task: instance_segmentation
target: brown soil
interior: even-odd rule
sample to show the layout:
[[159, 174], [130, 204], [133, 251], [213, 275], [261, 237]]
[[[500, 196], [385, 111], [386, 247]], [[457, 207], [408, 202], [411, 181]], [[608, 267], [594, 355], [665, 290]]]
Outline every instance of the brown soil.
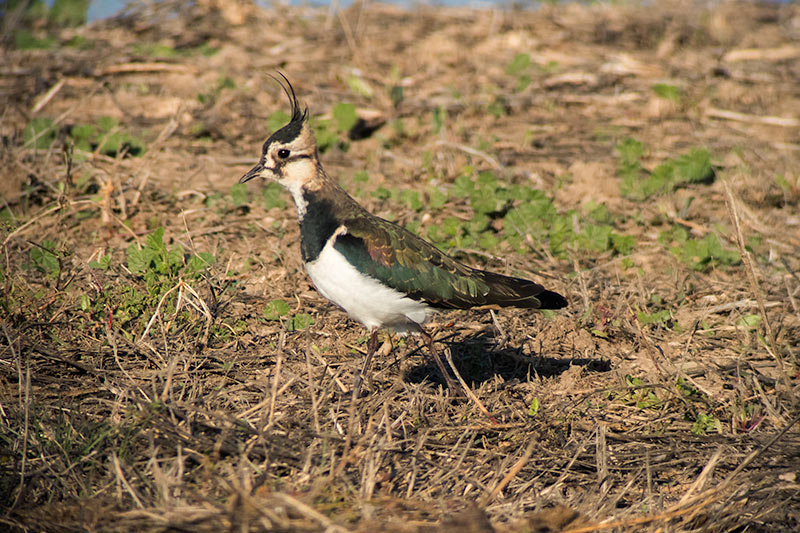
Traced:
[[[408, 11], [376, 4], [358, 5], [338, 13], [302, 8], [259, 9], [247, 3], [197, 2], [194, 8], [167, 2], [58, 35], [62, 44], [79, 35], [94, 46], [43, 51], [2, 50], [0, 189], [4, 218], [0, 352], [0, 522], [15, 531], [631, 531], [796, 531], [800, 526], [800, 434], [798, 427], [800, 320], [800, 8], [796, 5], [661, 3], [649, 7], [558, 5], [531, 11], [416, 8]], [[468, 207], [451, 198], [443, 212], [415, 212], [399, 201], [371, 194], [380, 188], [427, 191], [431, 181], [449, 185], [468, 165], [547, 192], [561, 212], [603, 203], [616, 219], [615, 230], [638, 239], [630, 257], [577, 250], [564, 260], [533, 244], [529, 254], [452, 249], [460, 259], [483, 268], [524, 274], [569, 297], [570, 307], [551, 316], [516, 310], [441, 313], [431, 328], [498, 423], [485, 419], [467, 399], [447, 390], [419, 340], [394, 338], [380, 349], [347, 449], [349, 393], [364, 351], [366, 331], [316, 293], [300, 265], [296, 216], [292, 207], [265, 209], [254, 186], [250, 204], [231, 205], [229, 189], [256, 160], [272, 113], [287, 106], [270, 73], [284, 72], [313, 115], [329, 115], [335, 103], [352, 102], [375, 131], [323, 154], [324, 166], [372, 212], [406, 223], [422, 220], [420, 233], [449, 214], [470, 217]], [[161, 225], [168, 245], [216, 256], [204, 277], [174, 283], [185, 299], [181, 312], [156, 314], [156, 302], [149, 302], [150, 330], [113, 320], [130, 287], [146, 292], [145, 280], [126, 271], [126, 249]], [[626, 136], [646, 143], [645, 169], [702, 145], [713, 154], [717, 178], [638, 203], [620, 195], [615, 145]], [[147, 142], [143, 157], [95, 153], [70, 162], [63, 147], [70, 125], [94, 123], [105, 115]], [[657, 237], [672, 226], [686, 227], [694, 237], [716, 234], [730, 250], [749, 245], [751, 261], [698, 272], [676, 258]], [[33, 117], [55, 118], [61, 131], [49, 150], [26, 147], [22, 131]], [[278, 298], [315, 320], [307, 330], [288, 332], [285, 321], [263, 320], [264, 305]], [[47, 276], [32, 266], [32, 251], [51, 240], [61, 261], [56, 276]], [[218, 53], [153, 57], [142, 52], [141, 43], [159, 43], [187, 50], [207, 42]], [[531, 55], [530, 84], [522, 90], [506, 68], [518, 52]], [[671, 314], [670, 324], [643, 324], [636, 312], [653, 308], [654, 295]], [[680, 88], [680, 101], [660, 98], [651, 87], [659, 82]], [[443, 131], [434, 133], [432, 113], [446, 110]], [[82, 308], [82, 294], [107, 306], [99, 311]], [[103, 254], [112, 256], [109, 270], [88, 267]], [[350, 89], [355, 78], [373, 89], [370, 97]], [[388, 90], [402, 85], [404, 99], [395, 107]], [[703, 415], [716, 421], [704, 433], [696, 428]], [[368, 184], [352, 180], [358, 170], [368, 170]], [[506, 113], [489, 112], [500, 101]]]

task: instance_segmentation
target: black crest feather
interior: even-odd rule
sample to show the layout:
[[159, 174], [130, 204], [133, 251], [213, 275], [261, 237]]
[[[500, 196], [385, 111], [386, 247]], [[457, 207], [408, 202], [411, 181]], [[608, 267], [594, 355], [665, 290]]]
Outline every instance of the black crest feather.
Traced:
[[289, 100], [291, 108], [291, 117], [290, 122], [277, 131], [273, 133], [264, 145], [262, 151], [266, 153], [270, 144], [277, 141], [283, 143], [290, 142], [299, 136], [302, 129], [303, 123], [308, 119], [308, 107], [301, 108], [293, 87], [286, 76], [282, 73], [278, 72], [279, 77], [269, 74], [281, 87]]
[[301, 122], [305, 121], [308, 115], [308, 107], [302, 110], [299, 103], [292, 85], [286, 76], [282, 72], [278, 71], [278, 75], [282, 78], [282, 80], [272, 74], [271, 77], [276, 80], [284, 91], [284, 92], [289, 100], [291, 108], [291, 118], [290, 122]]

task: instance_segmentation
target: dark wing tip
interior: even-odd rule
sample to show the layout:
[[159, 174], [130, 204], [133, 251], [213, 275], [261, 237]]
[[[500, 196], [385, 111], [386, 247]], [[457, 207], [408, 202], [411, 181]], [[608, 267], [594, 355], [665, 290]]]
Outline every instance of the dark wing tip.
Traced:
[[540, 285], [527, 279], [512, 277], [488, 271], [477, 271], [490, 288], [486, 303], [512, 307], [544, 309], [560, 309], [567, 306], [568, 302], [562, 295], [546, 289]]
[[560, 309], [566, 307], [568, 304], [567, 300], [561, 295], [555, 292], [547, 290], [545, 290], [535, 296], [541, 303], [540, 309]]

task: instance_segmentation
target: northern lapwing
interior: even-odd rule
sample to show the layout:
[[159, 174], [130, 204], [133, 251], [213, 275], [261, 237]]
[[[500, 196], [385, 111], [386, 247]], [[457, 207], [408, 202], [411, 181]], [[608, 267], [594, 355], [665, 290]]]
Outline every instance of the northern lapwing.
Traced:
[[[532, 281], [473, 268], [459, 262], [399, 225], [370, 214], [328, 176], [321, 163], [315, 137], [308, 122], [308, 108], [301, 109], [293, 88], [287, 78], [281, 74], [285, 84], [278, 80], [291, 103], [291, 121], [272, 134], [263, 145], [260, 161], [238, 181], [243, 183], [258, 177], [275, 181], [291, 192], [296, 205], [300, 227], [300, 250], [305, 268], [317, 291], [371, 331], [363, 367], [353, 391], [355, 397], [377, 347], [379, 328], [422, 334], [448, 386], [455, 386], [434, 345], [432, 337], [422, 328], [434, 309], [464, 309], [482, 306], [492, 306], [543, 309], [560, 309], [568, 304], [564, 297]], [[448, 361], [471, 399], [477, 400], [458, 374], [448, 354]]]

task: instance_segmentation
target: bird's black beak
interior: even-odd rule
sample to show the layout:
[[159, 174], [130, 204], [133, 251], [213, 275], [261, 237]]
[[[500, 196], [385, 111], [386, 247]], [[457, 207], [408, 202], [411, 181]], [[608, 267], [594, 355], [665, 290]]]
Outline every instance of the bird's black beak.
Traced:
[[261, 162], [260, 162], [240, 178], [239, 183], [244, 183], [254, 178], [259, 177], [265, 168]]

